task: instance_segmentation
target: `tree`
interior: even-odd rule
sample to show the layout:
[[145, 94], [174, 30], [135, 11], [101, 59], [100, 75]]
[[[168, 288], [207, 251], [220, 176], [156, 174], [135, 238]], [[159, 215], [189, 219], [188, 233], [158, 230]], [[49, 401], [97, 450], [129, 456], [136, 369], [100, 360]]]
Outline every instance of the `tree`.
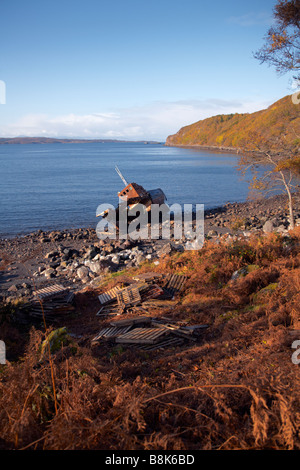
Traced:
[[300, 158], [296, 150], [292, 151], [289, 145], [279, 153], [276, 149], [277, 144], [276, 141], [267, 143], [264, 140], [257, 132], [253, 132], [250, 137], [249, 141], [243, 143], [243, 147], [247, 151], [239, 158], [239, 169], [245, 177], [247, 171], [250, 170], [252, 177], [250, 184], [250, 190], [262, 196], [266, 196], [272, 192], [276, 193], [283, 192], [287, 195], [288, 201], [290, 228], [295, 228], [293, 203], [294, 193], [299, 187], [296, 182], [300, 177]]
[[272, 66], [275, 66], [278, 73], [283, 74], [292, 71], [297, 71], [293, 79], [300, 80], [300, 0], [279, 0], [274, 8], [274, 15], [275, 25], [268, 30], [263, 47], [254, 54], [254, 57], [262, 63], [267, 63]]

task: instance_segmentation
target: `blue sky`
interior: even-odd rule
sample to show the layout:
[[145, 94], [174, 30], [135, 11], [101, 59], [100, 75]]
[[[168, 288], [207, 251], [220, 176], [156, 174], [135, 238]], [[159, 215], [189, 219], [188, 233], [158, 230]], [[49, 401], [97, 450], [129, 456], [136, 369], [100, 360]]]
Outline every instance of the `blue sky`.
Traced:
[[183, 126], [215, 114], [237, 112], [254, 112], [293, 92], [290, 75], [278, 76], [274, 69], [260, 63], [253, 58], [253, 52], [263, 44], [263, 38], [272, 21], [272, 11], [276, 0], [253, 0], [249, 2], [234, 0], [221, 1], [193, 0], [154, 0], [150, 1], [124, 0], [51, 0], [1, 0], [0, 59], [0, 78], [6, 85], [6, 104], [0, 104], [0, 136], [39, 135], [59, 137], [151, 139], [163, 140]]

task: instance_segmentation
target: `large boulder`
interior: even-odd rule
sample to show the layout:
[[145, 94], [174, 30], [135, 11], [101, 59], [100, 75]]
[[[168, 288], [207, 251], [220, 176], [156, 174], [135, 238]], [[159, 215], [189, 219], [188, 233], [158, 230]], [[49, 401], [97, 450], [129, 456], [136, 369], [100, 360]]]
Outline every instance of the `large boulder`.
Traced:
[[83, 279], [87, 277], [89, 272], [89, 269], [85, 266], [80, 266], [77, 270], [77, 277], [78, 275], [79, 279]]
[[273, 232], [275, 227], [274, 228], [274, 223], [270, 220], [268, 220], [264, 223], [263, 228], [264, 233], [269, 233]]

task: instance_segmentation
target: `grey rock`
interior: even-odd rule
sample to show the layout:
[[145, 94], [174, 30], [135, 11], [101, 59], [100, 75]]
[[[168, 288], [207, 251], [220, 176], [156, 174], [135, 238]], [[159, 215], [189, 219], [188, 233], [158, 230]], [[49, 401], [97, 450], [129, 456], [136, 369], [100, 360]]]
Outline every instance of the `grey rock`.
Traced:
[[45, 257], [46, 259], [58, 257], [56, 256], [59, 256], [59, 254], [57, 250], [49, 252], [45, 255]]
[[218, 236], [218, 233], [214, 230], [210, 230], [207, 234], [208, 237], [213, 237]]
[[280, 225], [276, 228], [276, 232], [280, 233], [284, 233], [287, 232], [285, 225], [282, 224]]
[[7, 290], [9, 292], [18, 292], [18, 286], [14, 284], [10, 286]]
[[94, 261], [89, 264], [90, 270], [93, 272], [91, 273], [99, 274], [101, 273], [103, 269], [102, 270], [101, 264], [100, 262], [96, 262]]
[[144, 260], [145, 259], [143, 254], [139, 253], [136, 257], [135, 260], [136, 264], [140, 265]]
[[49, 237], [42, 237], [41, 239], [40, 237], [40, 242], [43, 243], [47, 243], [51, 241]]
[[270, 220], [268, 220], [264, 223], [263, 228], [264, 233], [270, 233], [274, 231], [274, 225], [272, 221]]
[[167, 254], [167, 255], [171, 253], [174, 249], [171, 243], [167, 242], [169, 243], [164, 244], [160, 249], [158, 253], [158, 255], [159, 257]]
[[120, 261], [120, 256], [116, 255], [114, 255], [111, 259], [111, 261], [115, 264], [119, 265]]
[[184, 246], [182, 246], [184, 245], [180, 243], [176, 243], [172, 245], [175, 250], [179, 252], [184, 252], [185, 250]]
[[25, 289], [30, 289], [33, 287], [28, 283], [25, 282], [21, 284], [21, 287]]
[[77, 275], [81, 280], [87, 277], [89, 272], [89, 270], [86, 266], [82, 266], [77, 269]]
[[43, 272], [44, 276], [48, 278], [52, 278], [56, 276], [56, 272], [55, 269], [54, 269], [50, 267], [51, 268], [48, 268]]
[[90, 247], [87, 251], [84, 256], [85, 259], [89, 259], [92, 260], [98, 253], [98, 251], [96, 247]]

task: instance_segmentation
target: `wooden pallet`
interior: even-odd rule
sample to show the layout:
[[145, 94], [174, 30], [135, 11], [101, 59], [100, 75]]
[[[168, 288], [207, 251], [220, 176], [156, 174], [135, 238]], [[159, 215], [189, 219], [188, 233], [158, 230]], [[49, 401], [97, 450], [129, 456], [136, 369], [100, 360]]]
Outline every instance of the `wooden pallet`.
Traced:
[[60, 296], [65, 292], [67, 291], [67, 288], [59, 284], [53, 284], [55, 285], [48, 286], [44, 288], [34, 291], [33, 294], [36, 298], [37, 297], [42, 300], [52, 298], [50, 297]]
[[121, 287], [117, 286], [99, 295], [98, 298], [100, 302], [100, 304], [105, 305], [114, 301], [117, 297], [117, 291], [118, 293], [121, 289]]
[[58, 288], [46, 291], [42, 292], [42, 299], [39, 295], [35, 296], [40, 300], [34, 300], [26, 305], [26, 309], [28, 310], [30, 316], [37, 318], [41, 318], [44, 316], [48, 319], [55, 320], [58, 316], [72, 312], [74, 308], [72, 304], [75, 296], [74, 292], [66, 292], [66, 289], [64, 287], [64, 291], [58, 294], [59, 289]]
[[166, 281], [164, 287], [164, 288], [171, 297], [174, 297], [183, 287], [187, 279], [187, 276], [175, 274], [167, 274], [166, 277]]
[[114, 316], [119, 315], [122, 313], [118, 305], [114, 300], [113, 303], [108, 304], [101, 307], [100, 309], [96, 314], [96, 316]]
[[110, 340], [114, 339], [119, 335], [125, 334], [126, 333], [131, 329], [131, 325], [127, 325], [129, 326], [115, 327], [110, 326], [103, 328], [92, 340], [93, 343], [97, 342], [102, 339], [110, 339]]
[[139, 327], [117, 337], [116, 338], [116, 342], [119, 343], [145, 344], [154, 344], [159, 341], [162, 337], [167, 335], [170, 333], [168, 330], [157, 328], [139, 328]]

